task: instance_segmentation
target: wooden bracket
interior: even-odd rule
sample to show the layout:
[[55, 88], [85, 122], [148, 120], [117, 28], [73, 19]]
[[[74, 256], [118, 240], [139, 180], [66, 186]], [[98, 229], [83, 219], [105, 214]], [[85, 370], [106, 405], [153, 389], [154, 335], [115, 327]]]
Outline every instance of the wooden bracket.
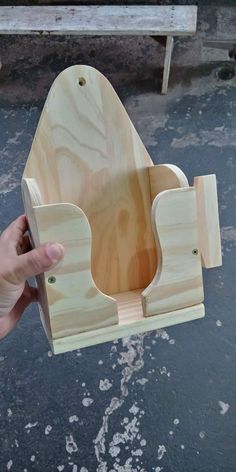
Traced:
[[[102, 74], [89, 66], [74, 66], [64, 71], [55, 81], [49, 94], [39, 123], [22, 179], [22, 193], [33, 246], [49, 242], [60, 242], [65, 248], [65, 257], [54, 269], [37, 277], [40, 296], [40, 309], [43, 324], [54, 352], [58, 353], [111, 340], [115, 338], [184, 322], [204, 316], [201, 256], [206, 260], [206, 254], [210, 254], [206, 235], [211, 233], [211, 221], [209, 215], [213, 208], [217, 214], [216, 196], [212, 179], [199, 178], [191, 188], [184, 173], [174, 165], [164, 165], [154, 166], [150, 157], [112, 86]], [[204, 222], [204, 243], [199, 243], [199, 220]], [[213, 205], [207, 201], [210, 183], [212, 199]]]

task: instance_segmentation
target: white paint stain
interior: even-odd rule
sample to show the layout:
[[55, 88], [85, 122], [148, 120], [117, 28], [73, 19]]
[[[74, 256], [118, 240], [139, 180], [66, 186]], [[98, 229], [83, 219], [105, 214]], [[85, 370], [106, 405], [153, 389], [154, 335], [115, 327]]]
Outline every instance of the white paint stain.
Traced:
[[71, 454], [78, 451], [78, 448], [76, 442], [75, 443], [74, 439], [72, 435], [68, 435], [65, 437], [66, 445], [66, 452], [67, 450], [68, 454]]
[[29, 422], [26, 426], [25, 424], [25, 429], [31, 429], [37, 426], [38, 425], [38, 421], [37, 421], [34, 423]]
[[112, 445], [114, 446], [112, 446], [109, 448], [109, 452], [112, 458], [113, 457], [117, 457], [120, 453], [121, 450], [120, 447], [116, 446]]
[[10, 459], [7, 463], [7, 470], [10, 470], [13, 464], [13, 461], [11, 460]]
[[163, 457], [166, 452], [166, 449], [164, 445], [160, 445], [159, 444], [157, 453], [158, 455], [158, 460], [162, 460]]
[[12, 411], [9, 407], [7, 410], [7, 416], [10, 417], [13, 415]]
[[139, 409], [134, 403], [131, 408], [130, 407], [129, 412], [133, 414], [133, 415], [137, 415], [138, 411], [139, 413]]
[[137, 450], [132, 451], [132, 455], [137, 456], [142, 456], [143, 455], [143, 451], [140, 449], [135, 449]]
[[88, 469], [86, 467], [82, 467], [80, 470], [80, 472], [88, 472]]
[[162, 375], [166, 375], [166, 376], [170, 377], [170, 372], [168, 372], [166, 366], [163, 366], [160, 370], [160, 374]]
[[199, 437], [202, 439], [206, 438], [205, 437], [205, 433], [206, 435], [205, 431], [201, 431], [199, 434]]
[[49, 435], [52, 429], [52, 426], [51, 425], [47, 425], [45, 429], [45, 435]]
[[86, 397], [84, 398], [83, 398], [82, 402], [83, 406], [87, 407], [91, 406], [94, 401], [92, 398]]
[[110, 379], [105, 378], [107, 379], [101, 380], [100, 379], [99, 388], [102, 391], [107, 391], [112, 387], [112, 383], [108, 380]]
[[65, 467], [63, 466], [65, 465], [58, 465], [57, 468], [58, 471], [61, 472], [63, 471]]
[[217, 320], [216, 323], [217, 326], [220, 327], [222, 326], [222, 324], [221, 320]]
[[230, 405], [229, 404], [222, 401], [218, 401], [218, 403], [221, 409], [220, 413], [221, 415], [225, 415], [228, 411], [230, 407]]
[[49, 350], [47, 354], [49, 356], [47, 357], [52, 357], [53, 356], [52, 351]]
[[180, 446], [183, 451], [185, 448], [185, 447], [182, 443], [181, 446]]
[[69, 423], [78, 422], [79, 420], [79, 419], [77, 415], [73, 415], [69, 417]]
[[140, 378], [142, 379], [137, 379], [136, 382], [137, 383], [141, 385], [145, 385], [148, 381], [148, 379], [146, 378]]
[[35, 455], [32, 455], [30, 459], [32, 461], [30, 462], [35, 462]]
[[178, 425], [180, 422], [181, 421], [177, 418], [175, 418], [173, 422], [175, 424], [173, 425]]
[[72, 472], [78, 472], [78, 466], [75, 464], [73, 464]]

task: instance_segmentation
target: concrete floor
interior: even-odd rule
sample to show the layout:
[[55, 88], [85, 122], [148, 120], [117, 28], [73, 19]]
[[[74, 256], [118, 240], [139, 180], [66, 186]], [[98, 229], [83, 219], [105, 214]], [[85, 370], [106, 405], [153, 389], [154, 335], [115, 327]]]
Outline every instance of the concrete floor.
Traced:
[[236, 214], [235, 210], [236, 80], [220, 81], [217, 76], [226, 52], [203, 49], [202, 40], [206, 35], [233, 34], [233, 25], [222, 28], [223, 22], [233, 16], [231, 10], [204, 8], [199, 15], [199, 33], [195, 39], [178, 39], [174, 53], [169, 92], [166, 97], [159, 95], [163, 50], [151, 38], [27, 38], [9, 37], [1, 38], [1, 56], [4, 64], [0, 79], [0, 201], [1, 229], [21, 213], [20, 179], [47, 92], [55, 76], [64, 68], [74, 63], [87, 63], [100, 69], [112, 82], [128, 111], [155, 163], [173, 163], [180, 166], [191, 182], [194, 175], [217, 173], [224, 267], [204, 272], [206, 319], [54, 357], [51, 353], [40, 322], [37, 307], [32, 305], [25, 314], [17, 329], [0, 344], [0, 470], [15, 472], [181, 472], [236, 472], [236, 376], [235, 371], [236, 353], [235, 280]]

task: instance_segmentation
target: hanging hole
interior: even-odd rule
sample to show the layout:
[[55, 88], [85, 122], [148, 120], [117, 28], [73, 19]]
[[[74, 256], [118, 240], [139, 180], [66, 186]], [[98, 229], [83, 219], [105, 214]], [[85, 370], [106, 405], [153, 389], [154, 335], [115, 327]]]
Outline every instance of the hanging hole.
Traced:
[[196, 248], [192, 250], [192, 254], [194, 255], [198, 255], [198, 249]]
[[84, 86], [86, 83], [86, 81], [84, 77], [81, 77], [78, 79], [78, 83], [80, 86]]

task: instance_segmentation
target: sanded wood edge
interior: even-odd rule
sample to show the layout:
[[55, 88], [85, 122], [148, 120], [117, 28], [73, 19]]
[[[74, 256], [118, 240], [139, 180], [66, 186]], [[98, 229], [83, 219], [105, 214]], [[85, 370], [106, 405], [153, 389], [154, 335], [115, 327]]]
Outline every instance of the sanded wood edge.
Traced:
[[149, 167], [149, 174], [151, 197], [152, 202], [156, 196], [161, 192], [166, 190], [178, 188], [189, 187], [188, 179], [181, 169], [175, 165], [169, 164], [159, 164], [161, 165], [156, 165]]
[[199, 240], [202, 262], [203, 267], [208, 268], [214, 268], [222, 265], [221, 241], [220, 232], [218, 205], [217, 188], [216, 177], [213, 173], [209, 175], [194, 177], [194, 185], [196, 190], [197, 200], [198, 227], [199, 233]]
[[[39, 188], [35, 179], [31, 178], [23, 178], [21, 183], [22, 197], [24, 205], [25, 213], [27, 217], [29, 229], [29, 234], [32, 248], [40, 246], [40, 241], [37, 224], [35, 217], [34, 210], [34, 205], [41, 205], [42, 200]], [[36, 280], [38, 289], [39, 299], [39, 308], [41, 321], [46, 334], [50, 343], [52, 338], [52, 333], [49, 313], [47, 296], [45, 284], [45, 278], [43, 274], [39, 274], [41, 275], [36, 276]]]
[[152, 316], [159, 313], [163, 313], [188, 307], [201, 303], [204, 298], [200, 252], [198, 246], [197, 212], [196, 205], [196, 193], [194, 187], [189, 188], [173, 189], [162, 192], [155, 197], [152, 207], [152, 213], [153, 229], [157, 247], [159, 264], [155, 276], [149, 285], [142, 293], [142, 299], [144, 316]]
[[133, 335], [174, 325], [204, 317], [205, 313], [204, 304], [198, 304], [198, 305], [164, 314], [154, 316], [137, 321], [134, 319], [132, 323], [122, 325], [122, 323], [105, 328], [99, 329], [84, 333], [59, 339], [53, 341], [52, 348], [54, 354], [58, 354], [72, 350], [108, 342], [121, 337]]
[[54, 268], [48, 271], [45, 277], [46, 289], [52, 333], [52, 340], [57, 338], [112, 325], [118, 323], [117, 306], [116, 300], [100, 291], [94, 281], [91, 271], [91, 247], [92, 239], [90, 226], [87, 217], [80, 208], [73, 204], [61, 203], [34, 207], [35, 219], [37, 223], [40, 244], [56, 241], [62, 244], [65, 249], [65, 255], [62, 261]]

